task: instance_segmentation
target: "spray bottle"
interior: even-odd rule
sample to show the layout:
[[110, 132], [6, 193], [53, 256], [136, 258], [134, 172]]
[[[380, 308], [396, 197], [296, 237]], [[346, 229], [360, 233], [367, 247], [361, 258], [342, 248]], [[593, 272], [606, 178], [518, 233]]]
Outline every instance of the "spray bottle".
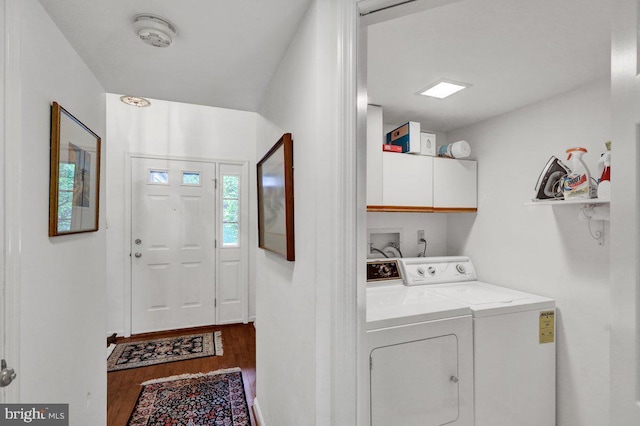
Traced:
[[595, 196], [595, 187], [592, 187], [590, 171], [582, 159], [582, 157], [587, 151], [585, 148], [579, 147], [569, 149], [565, 152], [569, 153], [568, 160], [572, 160], [572, 171], [563, 179], [563, 194], [565, 200], [574, 199], [589, 199]]
[[610, 174], [611, 152], [611, 141], [607, 141], [605, 144], [606, 151], [602, 155], [598, 163], [598, 169], [601, 175], [598, 186], [597, 195], [599, 199], [606, 200], [610, 200]]

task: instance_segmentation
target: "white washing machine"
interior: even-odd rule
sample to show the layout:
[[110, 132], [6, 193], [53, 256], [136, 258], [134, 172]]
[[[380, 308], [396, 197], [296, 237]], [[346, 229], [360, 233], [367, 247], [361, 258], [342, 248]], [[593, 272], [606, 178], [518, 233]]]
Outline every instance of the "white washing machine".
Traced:
[[462, 303], [471, 309], [473, 318], [474, 388], [475, 426], [555, 426], [556, 403], [555, 302], [551, 299], [477, 281], [475, 269], [469, 257], [441, 257], [400, 259], [405, 284], [413, 288], [426, 288], [440, 295]]
[[438, 294], [425, 287], [409, 287], [402, 284], [397, 260], [388, 259], [368, 263], [370, 281], [367, 286], [367, 341], [370, 372], [369, 376], [370, 402], [368, 423], [372, 426], [438, 426], [442, 425], [461, 426], [473, 426], [473, 369], [472, 318], [469, 306]]

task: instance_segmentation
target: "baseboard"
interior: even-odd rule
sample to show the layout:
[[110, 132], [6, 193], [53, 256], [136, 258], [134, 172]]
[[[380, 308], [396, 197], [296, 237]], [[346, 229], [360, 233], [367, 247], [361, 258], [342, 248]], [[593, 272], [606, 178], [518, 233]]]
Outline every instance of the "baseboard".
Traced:
[[253, 406], [252, 407], [254, 411], [254, 415], [256, 422], [256, 426], [266, 426], [258, 401], [258, 398], [256, 397], [253, 402]]

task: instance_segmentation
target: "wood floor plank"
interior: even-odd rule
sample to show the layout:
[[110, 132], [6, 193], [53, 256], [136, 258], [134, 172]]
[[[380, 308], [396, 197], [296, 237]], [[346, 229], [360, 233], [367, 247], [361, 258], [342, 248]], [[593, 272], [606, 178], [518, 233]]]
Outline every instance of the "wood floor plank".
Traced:
[[125, 370], [108, 372], [107, 412], [108, 426], [125, 426], [134, 407], [141, 389], [140, 383], [148, 380], [182, 374], [203, 373], [220, 369], [239, 367], [242, 371], [245, 390], [251, 418], [254, 425], [252, 405], [255, 397], [256, 360], [255, 353], [255, 329], [252, 323], [205, 327], [200, 327], [196, 329], [180, 330], [134, 336], [128, 339], [118, 338], [118, 343], [124, 343], [128, 341], [144, 340], [221, 330], [224, 350], [224, 355], [199, 358], [190, 360], [173, 362]]

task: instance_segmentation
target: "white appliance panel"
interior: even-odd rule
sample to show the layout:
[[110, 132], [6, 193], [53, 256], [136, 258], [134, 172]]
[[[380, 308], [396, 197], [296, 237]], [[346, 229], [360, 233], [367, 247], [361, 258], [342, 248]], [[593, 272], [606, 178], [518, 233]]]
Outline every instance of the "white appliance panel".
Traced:
[[476, 279], [475, 270], [472, 263], [468, 257], [435, 257], [431, 258], [406, 258], [400, 259], [401, 268], [405, 285], [410, 286], [419, 286], [472, 281]]
[[471, 310], [460, 302], [444, 297], [420, 287], [407, 287], [400, 284], [384, 286], [368, 286], [366, 291], [367, 299], [367, 329], [372, 329], [452, 317], [471, 314]]
[[555, 308], [555, 300], [544, 297], [477, 281], [470, 282], [452, 283], [448, 284], [429, 286], [430, 290], [438, 294], [458, 301], [470, 307], [473, 312], [474, 318], [505, 314], [549, 308]]
[[474, 318], [474, 350], [475, 368], [474, 372], [475, 392], [475, 426], [555, 426], [556, 409], [555, 398], [555, 341], [551, 343], [539, 343], [539, 326], [540, 310], [535, 310], [504, 315]]
[[[370, 384], [370, 409], [365, 423], [374, 426], [417, 425], [426, 426], [446, 424], [450, 426], [473, 426], [473, 359], [472, 320], [470, 315], [382, 328], [367, 331], [367, 350], [371, 357]], [[452, 404], [455, 399], [457, 415], [453, 420], [439, 422], [439, 419], [450, 418], [454, 410]], [[451, 372], [455, 369], [458, 382], [451, 380]], [[396, 406], [405, 406], [408, 412], [398, 412]], [[453, 387], [457, 388], [457, 394], [454, 398], [451, 392]], [[441, 389], [437, 395], [430, 395], [436, 389]], [[405, 414], [409, 414], [410, 420], [405, 421]], [[455, 352], [452, 337], [455, 339]]]
[[494, 303], [510, 304], [519, 300], [525, 299], [526, 295], [516, 294], [500, 288], [486, 288], [475, 283], [471, 285], [465, 284], [451, 284], [444, 286], [439, 286], [436, 291], [440, 294], [453, 298], [472, 305], [482, 305]]
[[371, 353], [371, 405], [372, 409], [371, 426], [386, 426], [396, 424], [402, 419], [402, 426], [444, 425], [458, 419], [459, 407], [458, 351], [457, 338], [454, 334], [439, 337], [410, 342], [374, 349]]

